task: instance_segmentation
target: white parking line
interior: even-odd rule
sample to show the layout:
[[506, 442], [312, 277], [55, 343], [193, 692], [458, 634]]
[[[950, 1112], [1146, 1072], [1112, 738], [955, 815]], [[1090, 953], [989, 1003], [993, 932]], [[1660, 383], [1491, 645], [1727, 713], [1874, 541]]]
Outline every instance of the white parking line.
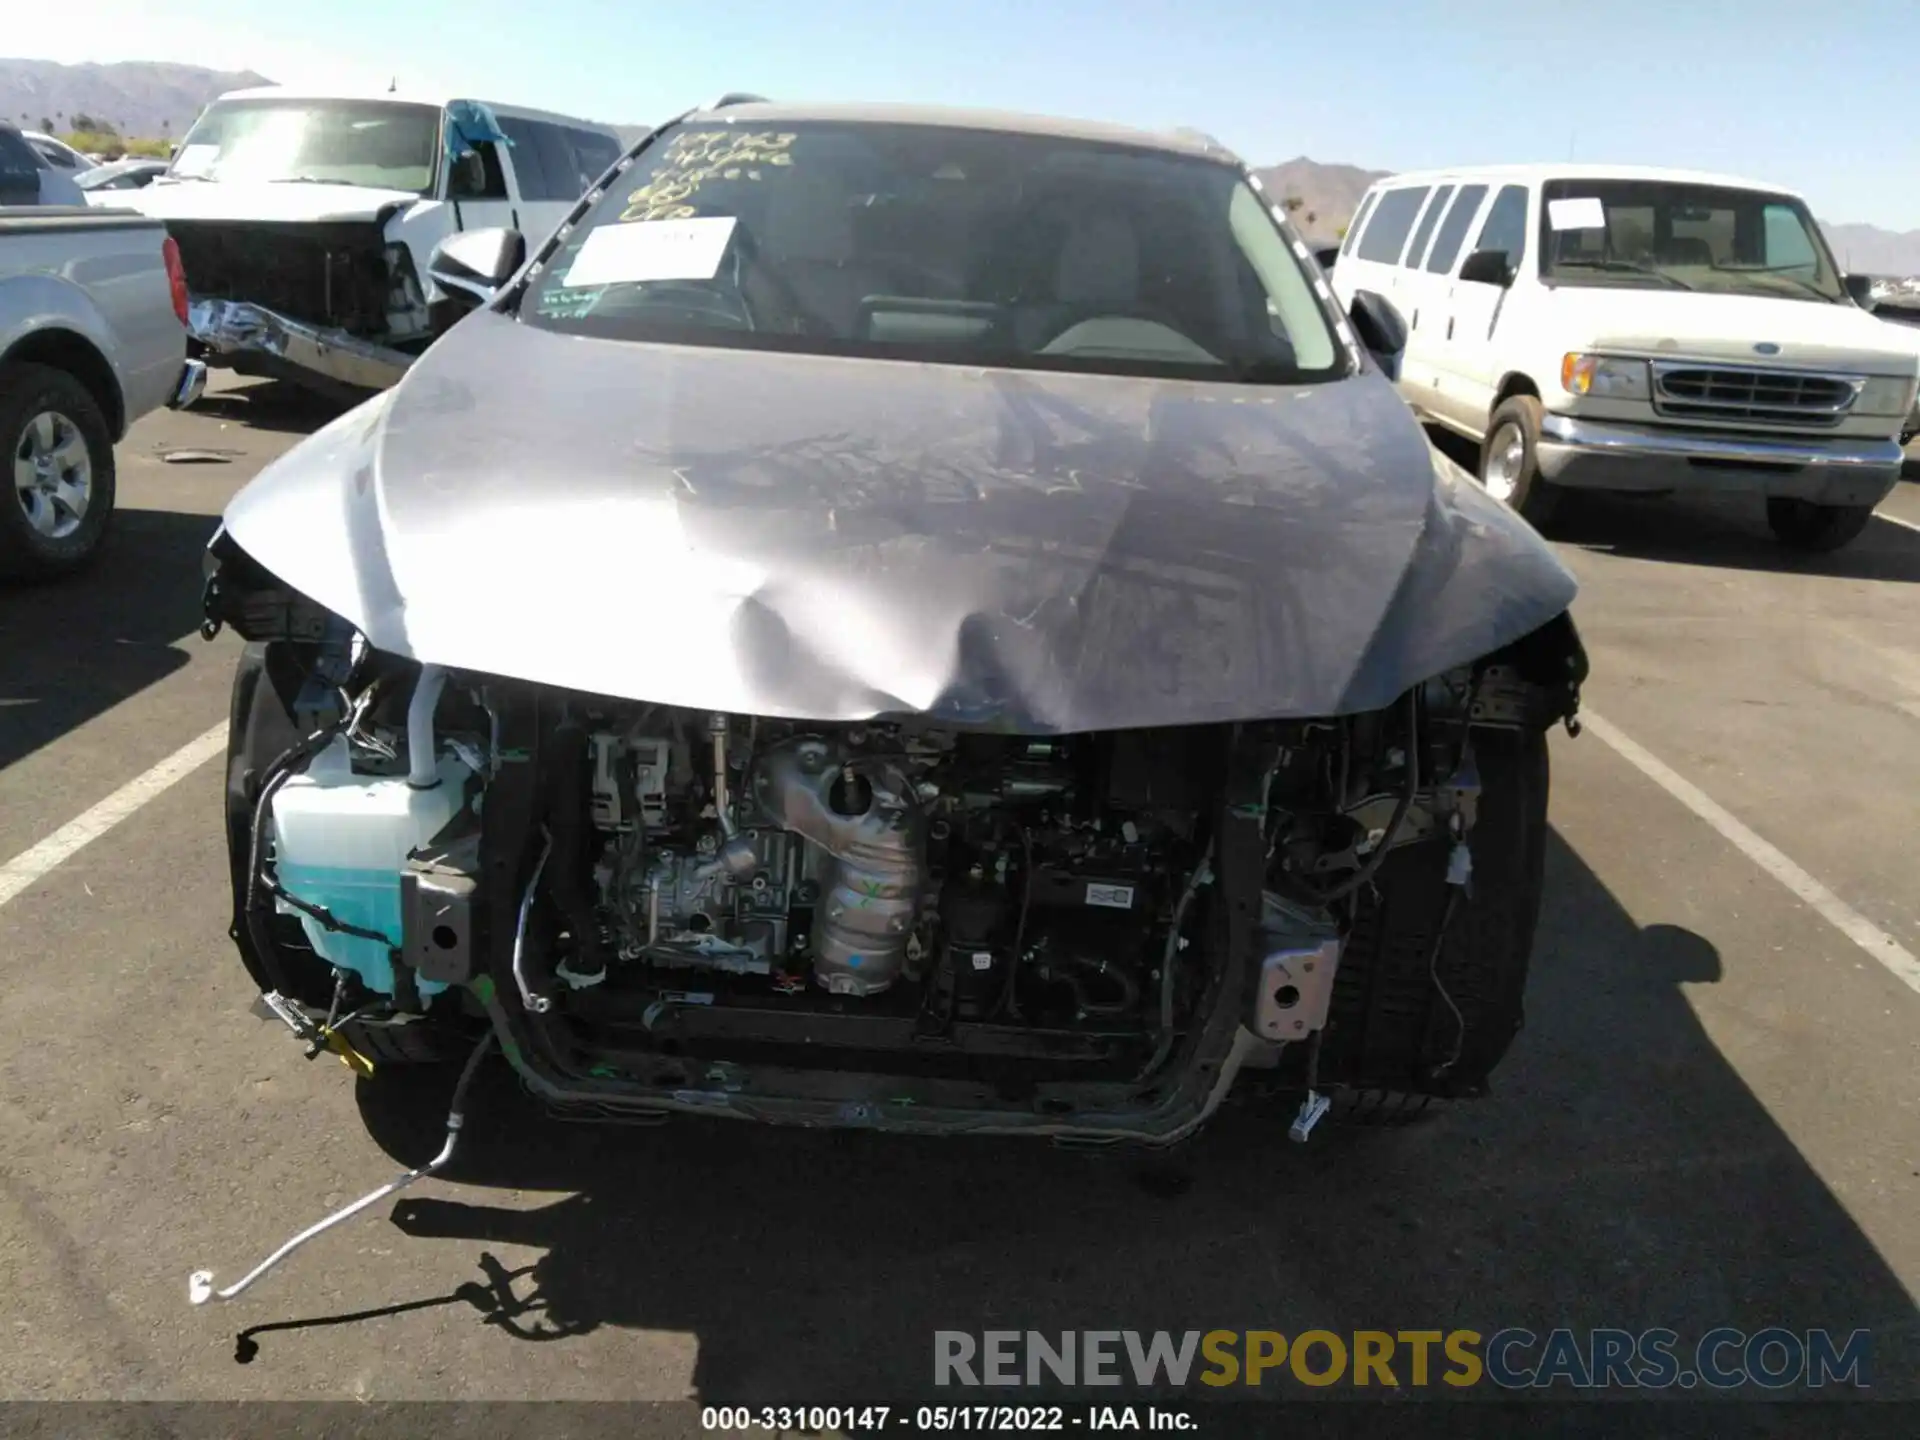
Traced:
[[1880, 511], [1875, 511], [1875, 517], [1920, 533], [1920, 523]]
[[1863, 916], [1797, 864], [1695, 786], [1602, 717], [1583, 709], [1581, 715], [1583, 726], [1706, 823], [1754, 863], [1779, 882], [1916, 993], [1920, 993], [1920, 960], [1891, 936]]
[[62, 827], [0, 867], [0, 907], [5, 905], [91, 842], [99, 838], [225, 748], [229, 726], [224, 721], [153, 766]]

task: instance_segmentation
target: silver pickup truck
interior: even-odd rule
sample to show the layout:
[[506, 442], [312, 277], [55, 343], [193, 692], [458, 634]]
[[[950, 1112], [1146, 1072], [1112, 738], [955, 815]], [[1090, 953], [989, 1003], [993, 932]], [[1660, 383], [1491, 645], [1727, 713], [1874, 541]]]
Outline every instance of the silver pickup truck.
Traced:
[[135, 214], [77, 206], [0, 205], [0, 463], [6, 464], [4, 491], [0, 491], [0, 578], [37, 580], [76, 569], [92, 557], [107, 531], [115, 499], [114, 447], [135, 421], [156, 408], [192, 404], [204, 386], [205, 367], [186, 356], [186, 290], [178, 254], [162, 223]]

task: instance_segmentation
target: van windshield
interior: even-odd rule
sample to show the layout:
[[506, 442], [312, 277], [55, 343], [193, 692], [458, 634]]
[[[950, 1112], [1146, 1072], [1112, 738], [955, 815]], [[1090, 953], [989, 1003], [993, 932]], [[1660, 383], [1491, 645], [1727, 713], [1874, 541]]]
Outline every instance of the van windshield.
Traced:
[[384, 188], [424, 194], [435, 185], [440, 123], [439, 107], [410, 102], [260, 99], [218, 101], [205, 111], [182, 142], [166, 177], [173, 181], [191, 180], [324, 183]]
[[1652, 287], [1841, 303], [1847, 301], [1838, 271], [1805, 205], [1790, 196], [1743, 189], [1664, 181], [1559, 179], [1544, 185], [1541, 224], [1541, 277], [1548, 284], [1587, 286]]
[[1268, 205], [1234, 166], [1209, 157], [1048, 134], [871, 121], [686, 124], [643, 150], [535, 276], [519, 310], [526, 324], [613, 339], [705, 344], [911, 360], [1282, 383], [1331, 378], [1348, 370], [1331, 311]]

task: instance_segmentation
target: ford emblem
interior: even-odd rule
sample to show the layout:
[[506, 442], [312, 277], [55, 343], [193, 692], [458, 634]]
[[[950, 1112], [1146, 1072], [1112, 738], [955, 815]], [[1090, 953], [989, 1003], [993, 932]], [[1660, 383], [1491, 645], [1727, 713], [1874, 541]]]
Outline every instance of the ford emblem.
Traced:
[[1780, 346], [1772, 342], [1760, 342], [1752, 346], [1756, 354], [1770, 356], [1778, 354]]

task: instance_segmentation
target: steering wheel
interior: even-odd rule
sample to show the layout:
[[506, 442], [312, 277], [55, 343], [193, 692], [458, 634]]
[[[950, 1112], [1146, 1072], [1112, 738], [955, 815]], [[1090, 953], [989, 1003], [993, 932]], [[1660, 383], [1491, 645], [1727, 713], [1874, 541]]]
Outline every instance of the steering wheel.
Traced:
[[[744, 227], [736, 226], [734, 242], [740, 249], [741, 256], [753, 263], [756, 273], [764, 279], [798, 324], [799, 333], [811, 335], [833, 335], [833, 327], [812, 312], [802, 300], [790, 282], [777, 268], [765, 259], [758, 243]], [[744, 290], [736, 280], [735, 285], [743, 310], [747, 305]]]

